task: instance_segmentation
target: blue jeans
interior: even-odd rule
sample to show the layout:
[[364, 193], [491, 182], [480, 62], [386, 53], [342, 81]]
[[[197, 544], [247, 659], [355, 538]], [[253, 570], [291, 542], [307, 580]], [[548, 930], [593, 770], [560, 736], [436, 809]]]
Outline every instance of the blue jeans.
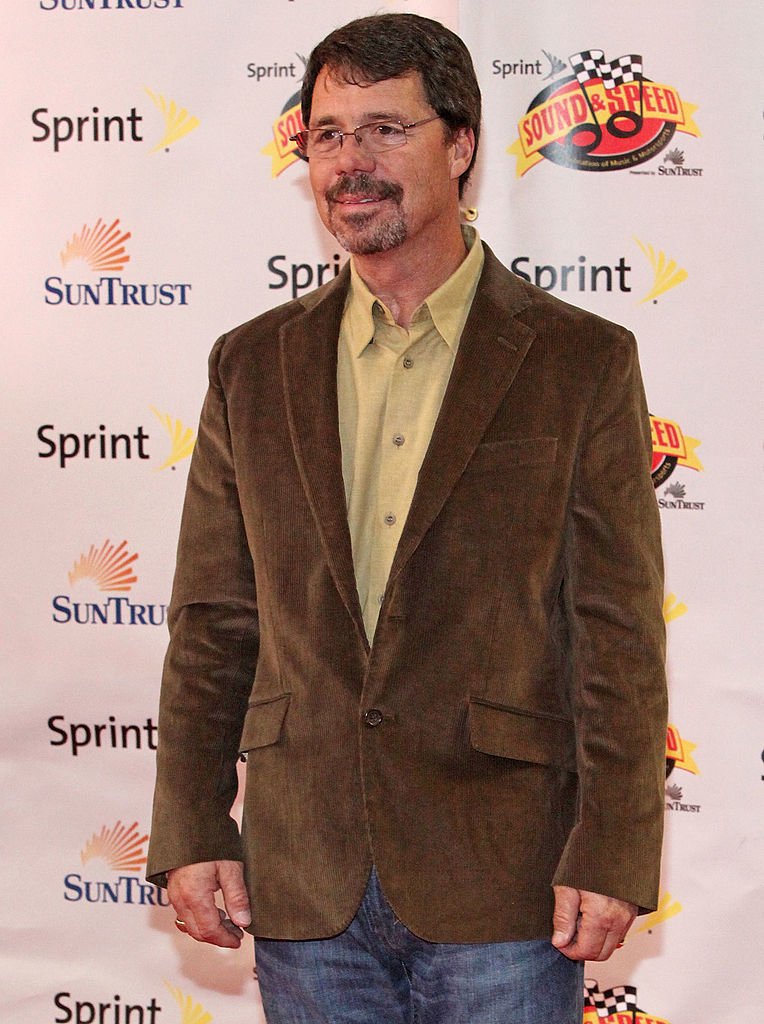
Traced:
[[355, 919], [342, 934], [328, 939], [299, 941], [257, 939], [256, 944], [257, 971], [267, 1024], [581, 1024], [583, 1013], [583, 963], [568, 960], [546, 940], [469, 944], [434, 943], [418, 938], [396, 918], [382, 891], [374, 869]]

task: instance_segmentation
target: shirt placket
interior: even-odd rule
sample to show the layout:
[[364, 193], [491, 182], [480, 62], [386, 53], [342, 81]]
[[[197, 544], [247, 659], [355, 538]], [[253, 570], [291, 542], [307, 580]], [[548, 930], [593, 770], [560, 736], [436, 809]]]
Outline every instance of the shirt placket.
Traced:
[[426, 326], [415, 326], [408, 332], [400, 331], [395, 344], [395, 361], [390, 370], [390, 379], [380, 433], [379, 471], [376, 490], [376, 501], [370, 597], [376, 604], [371, 616], [375, 623], [384, 595], [390, 570], [407, 515], [423, 453], [418, 453], [416, 412], [413, 406], [410, 372], [414, 364], [414, 354], [426, 330]]

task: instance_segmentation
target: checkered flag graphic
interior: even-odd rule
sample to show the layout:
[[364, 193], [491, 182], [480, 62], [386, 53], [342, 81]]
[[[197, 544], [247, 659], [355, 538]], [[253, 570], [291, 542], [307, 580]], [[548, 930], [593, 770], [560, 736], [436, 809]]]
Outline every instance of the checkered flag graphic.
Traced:
[[586, 981], [585, 986], [585, 1002], [594, 1007], [599, 1018], [606, 1018], [616, 1013], [629, 1013], [634, 1015], [638, 1012], [637, 995], [637, 990], [635, 986], [616, 986], [601, 992], [596, 981], [590, 982]]
[[633, 54], [623, 55], [610, 62], [605, 60], [604, 50], [584, 50], [569, 57], [570, 64], [580, 85], [584, 85], [592, 79], [601, 79], [606, 90], [613, 89], [625, 83], [642, 80], [643, 74], [643, 61], [641, 55]]
[[617, 58], [613, 61], [602, 66], [602, 76], [603, 84], [606, 90], [613, 89], [625, 83], [642, 80], [643, 74], [642, 55], [628, 54]]
[[590, 80], [601, 77], [600, 65], [604, 63], [604, 51], [600, 50], [587, 50], [574, 54], [569, 57], [570, 65], [579, 83], [583, 85]]

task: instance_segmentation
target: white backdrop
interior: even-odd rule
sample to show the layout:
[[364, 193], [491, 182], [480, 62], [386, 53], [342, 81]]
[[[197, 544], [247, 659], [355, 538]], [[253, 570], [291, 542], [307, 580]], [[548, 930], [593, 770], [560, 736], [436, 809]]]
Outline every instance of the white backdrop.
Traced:
[[[761, 84], [755, 77], [762, 23], [758, 4], [743, 0], [723, 12], [708, 0], [618, 5], [603, 1], [377, 3], [337, 0], [329, 8], [300, 0], [14, 0], [4, 9], [2, 161], [6, 258], [1, 280], [5, 341], [2, 535], [6, 545], [2, 619], [6, 627], [2, 758], [6, 862], [0, 1011], [13, 1024], [236, 1024], [258, 1020], [251, 942], [238, 954], [199, 947], [175, 931], [156, 891], [142, 882], [150, 811], [157, 695], [180, 506], [211, 344], [222, 331], [332, 275], [344, 257], [313, 215], [304, 167], [288, 149], [304, 58], [325, 32], [351, 18], [387, 8], [436, 15], [461, 33], [472, 50], [486, 103], [482, 156], [467, 203], [477, 209], [477, 228], [507, 264], [556, 293], [632, 328], [638, 337], [655, 432], [655, 480], [665, 533], [672, 725], [667, 743], [667, 837], [661, 912], [639, 922], [625, 946], [607, 965], [589, 965], [587, 1024], [753, 1022], [764, 1006], [758, 935], [762, 913], [764, 734], [757, 671], [761, 655], [754, 611], [758, 591], [761, 425], [754, 387], [760, 374]], [[573, 167], [560, 162], [566, 132], [592, 114], [600, 124], [603, 141]], [[571, 58], [587, 50], [616, 77], [625, 55], [634, 81], [605, 94], [600, 63], [586, 83], [575, 78]], [[609, 104], [639, 113], [640, 74], [643, 130], [630, 140], [608, 132]]]

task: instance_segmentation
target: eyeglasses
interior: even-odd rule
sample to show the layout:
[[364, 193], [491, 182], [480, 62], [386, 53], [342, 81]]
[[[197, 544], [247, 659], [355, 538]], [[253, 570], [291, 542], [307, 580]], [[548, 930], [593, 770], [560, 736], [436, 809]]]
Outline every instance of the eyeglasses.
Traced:
[[407, 132], [422, 125], [440, 119], [438, 114], [406, 125], [399, 121], [377, 121], [361, 125], [346, 133], [334, 127], [323, 127], [302, 130], [289, 138], [295, 143], [301, 155], [307, 158], [323, 158], [342, 148], [345, 137], [354, 137], [359, 146], [363, 145], [367, 152], [384, 152], [403, 146], [407, 141]]

